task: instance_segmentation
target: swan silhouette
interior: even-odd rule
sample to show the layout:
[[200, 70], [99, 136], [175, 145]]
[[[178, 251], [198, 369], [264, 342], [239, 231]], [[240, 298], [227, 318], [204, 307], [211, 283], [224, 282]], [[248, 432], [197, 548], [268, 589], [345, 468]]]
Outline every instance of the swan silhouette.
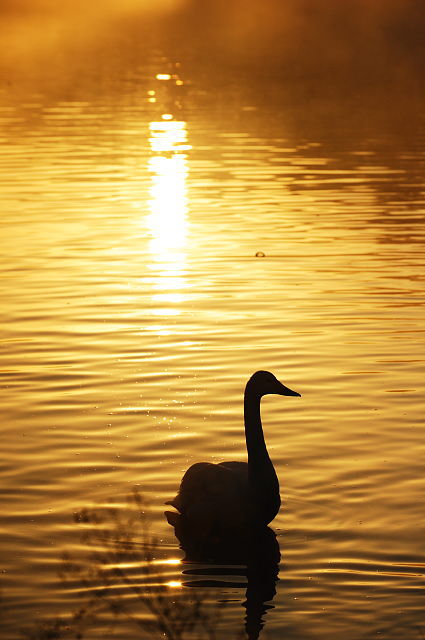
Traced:
[[281, 504], [278, 479], [272, 462], [269, 456], [264, 438], [260, 413], [260, 403], [263, 395], [274, 394], [289, 396], [301, 396], [277, 380], [273, 374], [267, 371], [257, 371], [247, 382], [244, 395], [244, 420], [248, 462], [231, 461], [214, 464], [206, 462], [195, 463], [187, 470], [182, 479], [178, 493], [174, 499], [166, 503], [174, 507], [177, 511], [166, 511], [165, 515], [169, 523], [174, 526], [176, 535], [181, 541], [189, 537], [191, 541], [196, 540], [205, 548], [235, 535], [235, 541], [240, 537], [240, 533], [255, 528], [264, 527], [274, 519], [278, 512]]

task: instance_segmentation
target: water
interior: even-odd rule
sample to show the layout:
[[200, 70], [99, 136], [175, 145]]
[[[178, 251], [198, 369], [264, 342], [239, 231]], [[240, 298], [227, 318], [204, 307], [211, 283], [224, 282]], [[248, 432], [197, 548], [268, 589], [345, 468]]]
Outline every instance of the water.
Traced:
[[[140, 637], [207, 638], [243, 637], [248, 605], [251, 638], [263, 627], [260, 638], [316, 639], [423, 638], [424, 550], [424, 246], [424, 126], [419, 110], [389, 118], [378, 104], [339, 104], [321, 109], [264, 93], [241, 91], [236, 82], [219, 87], [157, 57], [141, 70], [110, 78], [98, 93], [84, 84], [73, 91], [3, 91], [1, 106], [2, 280], [2, 520], [2, 638], [47, 637], [48, 628], [65, 638], [81, 624], [86, 638], [104, 637], [113, 619], [116, 638]], [[266, 438], [281, 484], [284, 506], [273, 524], [281, 555], [275, 596], [272, 566], [268, 585], [246, 604], [244, 568], [181, 564], [183, 553], [163, 515], [165, 501], [174, 495], [184, 470], [193, 462], [244, 459], [242, 397], [245, 380], [257, 369], [270, 369], [302, 398], [267, 397], [261, 405]], [[128, 520], [143, 506], [148, 526]]]

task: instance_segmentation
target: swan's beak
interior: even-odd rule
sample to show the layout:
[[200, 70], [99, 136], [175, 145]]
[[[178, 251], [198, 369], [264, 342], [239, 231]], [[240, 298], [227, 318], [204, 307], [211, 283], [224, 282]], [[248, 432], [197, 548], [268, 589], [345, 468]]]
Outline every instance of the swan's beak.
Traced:
[[288, 396], [292, 396], [301, 397], [301, 394], [290, 389], [281, 383], [280, 384], [280, 391], [276, 392], [280, 395]]

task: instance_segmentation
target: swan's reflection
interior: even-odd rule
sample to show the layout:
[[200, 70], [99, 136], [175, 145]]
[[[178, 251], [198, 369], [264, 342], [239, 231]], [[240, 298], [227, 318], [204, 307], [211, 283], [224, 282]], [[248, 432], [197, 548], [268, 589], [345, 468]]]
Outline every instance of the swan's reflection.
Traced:
[[[191, 568], [183, 570], [183, 576], [192, 576], [198, 579], [182, 581], [183, 586], [196, 588], [209, 587], [246, 588], [246, 598], [243, 604], [246, 610], [245, 631], [249, 640], [257, 640], [265, 623], [264, 616], [267, 610], [274, 606], [270, 604], [276, 593], [276, 583], [278, 579], [280, 556], [279, 543], [273, 530], [269, 527], [254, 528], [248, 532], [228, 538], [212, 538], [207, 540], [194, 536], [190, 527], [185, 527], [184, 522], [181, 518], [173, 518], [174, 513], [166, 512], [167, 521], [174, 526], [175, 534], [185, 555], [184, 562], [209, 564], [201, 568]], [[229, 581], [229, 576], [236, 578], [245, 578], [245, 580]]]

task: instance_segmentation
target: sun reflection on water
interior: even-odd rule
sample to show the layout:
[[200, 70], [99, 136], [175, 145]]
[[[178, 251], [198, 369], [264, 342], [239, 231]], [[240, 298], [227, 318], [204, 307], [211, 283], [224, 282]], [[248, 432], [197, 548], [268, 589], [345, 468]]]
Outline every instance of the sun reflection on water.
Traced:
[[167, 586], [173, 588], [178, 588], [182, 587], [182, 582], [180, 581], [174, 581], [174, 580], [166, 583]]
[[[151, 234], [150, 248], [152, 259], [151, 267], [155, 272], [153, 288], [159, 291], [152, 299], [160, 304], [177, 305], [186, 299], [181, 290], [187, 288], [186, 274], [186, 248], [188, 229], [187, 213], [188, 207], [187, 185], [188, 169], [188, 151], [191, 147], [187, 142], [187, 122], [174, 120], [172, 114], [162, 114], [162, 120], [152, 121], [149, 126], [150, 135], [149, 140], [152, 155], [149, 160], [148, 167], [152, 181], [150, 191], [151, 198], [149, 202], [150, 213], [148, 223]], [[158, 315], [175, 315], [180, 312], [176, 307], [158, 308]]]
[[170, 559], [160, 560], [156, 562], [159, 564], [168, 565], [172, 565], [176, 566], [182, 564], [182, 560], [179, 558], [168, 558]]

